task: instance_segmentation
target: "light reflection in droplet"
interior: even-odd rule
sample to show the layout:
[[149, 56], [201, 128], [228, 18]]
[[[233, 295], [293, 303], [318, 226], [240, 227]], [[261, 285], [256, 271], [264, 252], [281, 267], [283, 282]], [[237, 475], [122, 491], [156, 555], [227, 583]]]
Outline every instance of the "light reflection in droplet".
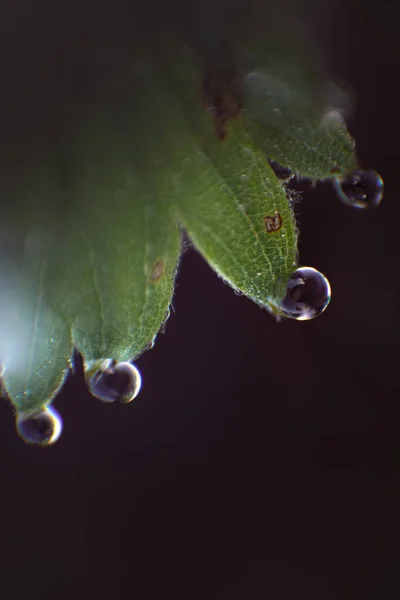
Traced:
[[339, 196], [343, 202], [355, 208], [363, 209], [376, 208], [380, 203], [383, 197], [384, 187], [383, 181], [379, 174], [373, 170], [365, 170], [357, 169], [346, 176], [342, 178], [338, 178], [334, 180], [334, 186]]
[[310, 320], [320, 315], [327, 307], [331, 298], [331, 288], [328, 280], [322, 273], [311, 267], [299, 267], [290, 277], [286, 286], [286, 294], [279, 307], [283, 314], [289, 318], [299, 320]]
[[63, 428], [62, 420], [58, 412], [53, 407], [47, 406], [38, 412], [31, 414], [26, 414], [22, 413], [17, 416], [16, 424], [16, 428], [19, 435], [27, 444], [32, 444], [42, 446], [48, 446], [54, 444], [60, 436]]
[[111, 403], [115, 402], [128, 403], [132, 401], [139, 393], [141, 386], [141, 375], [137, 368], [132, 364], [128, 362], [123, 362], [117, 363], [111, 359], [104, 362], [100, 367], [88, 380], [88, 386], [92, 394], [104, 402]]

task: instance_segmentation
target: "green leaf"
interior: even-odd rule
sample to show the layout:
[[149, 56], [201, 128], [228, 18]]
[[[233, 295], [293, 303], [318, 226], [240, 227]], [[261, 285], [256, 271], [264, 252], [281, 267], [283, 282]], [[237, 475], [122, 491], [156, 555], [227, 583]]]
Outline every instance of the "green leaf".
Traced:
[[[181, 171], [176, 177], [176, 186], [191, 189], [191, 196], [181, 196], [178, 211], [179, 220], [184, 226], [195, 245], [218, 274], [232, 286], [263, 306], [273, 309], [277, 281], [288, 276], [296, 263], [297, 241], [293, 212], [281, 184], [261, 153], [253, 144], [239, 120], [227, 127], [227, 138], [222, 142], [213, 136], [213, 124], [208, 117], [204, 122], [204, 138], [208, 143], [202, 145], [203, 151], [185, 160]], [[278, 221], [278, 231], [267, 232], [267, 219]], [[194, 197], [198, 198], [196, 202], [190, 201]]]
[[17, 410], [23, 412], [35, 411], [52, 398], [61, 384], [69, 365], [69, 361], [73, 347], [70, 332], [67, 324], [63, 318], [49, 306], [45, 299], [46, 261], [38, 261], [36, 273], [31, 272], [31, 278], [21, 272], [20, 265], [3, 263], [0, 268], [1, 287], [0, 292], [1, 313], [0, 320], [0, 350], [5, 371], [3, 377], [9, 395]]
[[[181, 246], [181, 226], [217, 274], [234, 288], [277, 315], [287, 282], [297, 262], [297, 232], [292, 207], [284, 187], [268, 164], [266, 154], [300, 173], [318, 178], [328, 176], [333, 164], [346, 171], [354, 160], [347, 132], [320, 124], [320, 115], [308, 126], [304, 120], [304, 99], [292, 81], [289, 95], [279, 82], [271, 86], [273, 101], [265, 103], [264, 91], [248, 89], [253, 76], [240, 70], [243, 110], [235, 110], [235, 98], [227, 99], [234, 112], [221, 119], [205, 100], [205, 75], [216, 66], [170, 40], [160, 56], [142, 48], [131, 65], [115, 69], [103, 53], [72, 65], [60, 105], [46, 108], [59, 125], [56, 134], [42, 135], [36, 156], [22, 162], [17, 184], [10, 187], [8, 211], [3, 220], [4, 229], [11, 232], [13, 243], [5, 246], [1, 260], [0, 357], [5, 368], [3, 380], [8, 394], [19, 413], [33, 413], [49, 403], [63, 382], [74, 346], [84, 355], [87, 379], [108, 359], [119, 361], [133, 360], [152, 345], [169, 312]], [[282, 128], [274, 120], [276, 104], [282, 112]], [[102, 73], [100, 86], [96, 77], [89, 86], [91, 73]]]
[[[31, 412], [48, 403], [62, 382], [67, 368], [73, 345], [84, 355], [88, 368], [110, 357], [120, 362], [137, 356], [152, 343], [167, 315], [173, 289], [173, 280], [180, 249], [180, 233], [170, 204], [155, 196], [151, 186], [142, 183], [135, 172], [132, 148], [136, 143], [134, 130], [129, 131], [129, 123], [121, 133], [111, 111], [80, 133], [73, 145], [69, 139], [65, 143], [73, 173], [63, 187], [50, 171], [48, 158], [49, 175], [26, 185], [28, 202], [26, 216], [30, 224], [22, 256], [13, 260], [12, 265], [25, 287], [19, 291], [7, 283], [3, 290], [2, 318], [5, 322], [2, 353], [5, 370], [3, 378], [9, 395], [20, 411]], [[10, 329], [7, 323], [9, 316], [8, 305], [14, 304], [14, 296], [24, 301], [15, 307], [22, 320]], [[11, 350], [15, 345], [12, 339], [16, 334], [18, 339], [18, 360], [10, 361]], [[56, 204], [49, 210], [49, 196]]]
[[268, 157], [289, 168], [298, 175], [315, 179], [324, 179], [344, 174], [357, 167], [354, 151], [355, 144], [348, 132], [341, 113], [336, 109], [318, 105], [317, 100], [310, 89], [305, 89], [297, 73], [285, 76], [285, 71], [278, 63], [269, 68], [263, 67], [247, 73], [243, 79], [243, 104], [246, 112], [244, 119], [247, 127], [255, 141]]
[[[347, 95], [330, 78], [319, 59], [319, 48], [314, 47], [302, 25], [301, 11], [297, 16], [273, 3], [255, 3], [249, 10], [253, 12], [251, 18], [243, 19], [239, 13], [233, 21], [222, 16], [216, 30], [212, 15], [208, 15], [202, 27], [207, 32], [194, 41], [188, 38], [183, 53], [181, 48], [170, 54], [164, 65], [182, 89], [189, 93], [187, 83], [193, 80], [196, 71], [232, 69], [236, 74], [242, 110], [241, 117], [244, 127], [256, 146], [269, 158], [303, 177], [319, 180], [341, 176], [358, 167], [355, 151], [355, 143], [348, 131], [343, 117], [348, 101]], [[173, 45], [168, 37], [164, 47], [164, 56]]]

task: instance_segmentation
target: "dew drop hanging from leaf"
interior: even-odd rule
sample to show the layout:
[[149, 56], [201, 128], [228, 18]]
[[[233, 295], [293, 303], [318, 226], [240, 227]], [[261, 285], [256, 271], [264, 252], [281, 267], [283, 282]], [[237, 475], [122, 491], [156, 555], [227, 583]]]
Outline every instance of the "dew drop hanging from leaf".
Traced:
[[343, 202], [355, 208], [361, 209], [378, 208], [383, 196], [384, 186], [381, 176], [375, 170], [363, 170], [359, 169], [350, 173], [346, 176], [342, 178], [338, 178], [334, 180], [335, 189]]
[[61, 434], [63, 425], [60, 415], [54, 408], [48, 406], [39, 412], [28, 415], [20, 414], [17, 416], [16, 425], [17, 432], [24, 441], [29, 444], [43, 446], [49, 446], [56, 442]]
[[321, 273], [315, 269], [310, 267], [299, 267], [290, 277], [286, 287], [286, 293], [284, 298], [280, 304], [280, 308], [285, 316], [292, 319], [301, 320], [310, 320], [320, 315], [327, 307], [331, 298], [331, 289], [328, 279]]
[[94, 396], [105, 402], [112, 403], [110, 402], [130, 403], [138, 394], [141, 387], [141, 377], [137, 368], [132, 364], [128, 362], [122, 362], [118, 363], [114, 360], [109, 360], [104, 362], [92, 376], [88, 378], [88, 385], [89, 389]]

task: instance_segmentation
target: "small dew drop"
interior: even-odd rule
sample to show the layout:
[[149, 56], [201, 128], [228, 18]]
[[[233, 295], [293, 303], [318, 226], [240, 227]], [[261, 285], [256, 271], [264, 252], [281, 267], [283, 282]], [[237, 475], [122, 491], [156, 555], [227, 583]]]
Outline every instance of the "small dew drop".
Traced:
[[128, 362], [123, 362], [117, 363], [113, 360], [109, 360], [89, 379], [88, 384], [91, 393], [102, 401], [110, 403], [116, 402], [127, 403], [131, 402], [139, 393], [141, 386], [141, 377], [137, 368], [132, 364]]
[[334, 180], [334, 185], [337, 192], [342, 201], [351, 206], [356, 208], [363, 209], [374, 208], [378, 206], [382, 200], [384, 188], [383, 180], [377, 172], [373, 170], [361, 170], [359, 169], [354, 171], [342, 178], [338, 178]]
[[310, 267], [299, 267], [290, 277], [286, 287], [286, 294], [280, 305], [280, 308], [286, 317], [298, 320], [310, 320], [320, 315], [327, 307], [331, 298], [331, 289], [328, 279], [321, 273], [315, 269]]
[[22, 414], [18, 415], [16, 422], [16, 426], [17, 432], [22, 439], [28, 444], [43, 446], [48, 446], [54, 444], [60, 436], [63, 428], [61, 417], [55, 409], [51, 407], [46, 407], [37, 413], [28, 415]]

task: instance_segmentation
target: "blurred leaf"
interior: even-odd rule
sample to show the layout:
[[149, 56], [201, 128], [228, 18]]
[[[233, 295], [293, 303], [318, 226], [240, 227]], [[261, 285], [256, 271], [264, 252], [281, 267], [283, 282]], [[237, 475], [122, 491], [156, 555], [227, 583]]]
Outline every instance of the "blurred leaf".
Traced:
[[348, 132], [340, 111], [333, 107], [321, 105], [316, 97], [299, 81], [299, 77], [284, 78], [284, 69], [276, 69], [280, 75], [271, 69], [261, 68], [248, 73], [243, 77], [243, 101], [246, 125], [255, 141], [268, 157], [289, 168], [298, 175], [315, 179], [324, 179], [346, 173], [357, 167], [354, 151], [354, 142]]

